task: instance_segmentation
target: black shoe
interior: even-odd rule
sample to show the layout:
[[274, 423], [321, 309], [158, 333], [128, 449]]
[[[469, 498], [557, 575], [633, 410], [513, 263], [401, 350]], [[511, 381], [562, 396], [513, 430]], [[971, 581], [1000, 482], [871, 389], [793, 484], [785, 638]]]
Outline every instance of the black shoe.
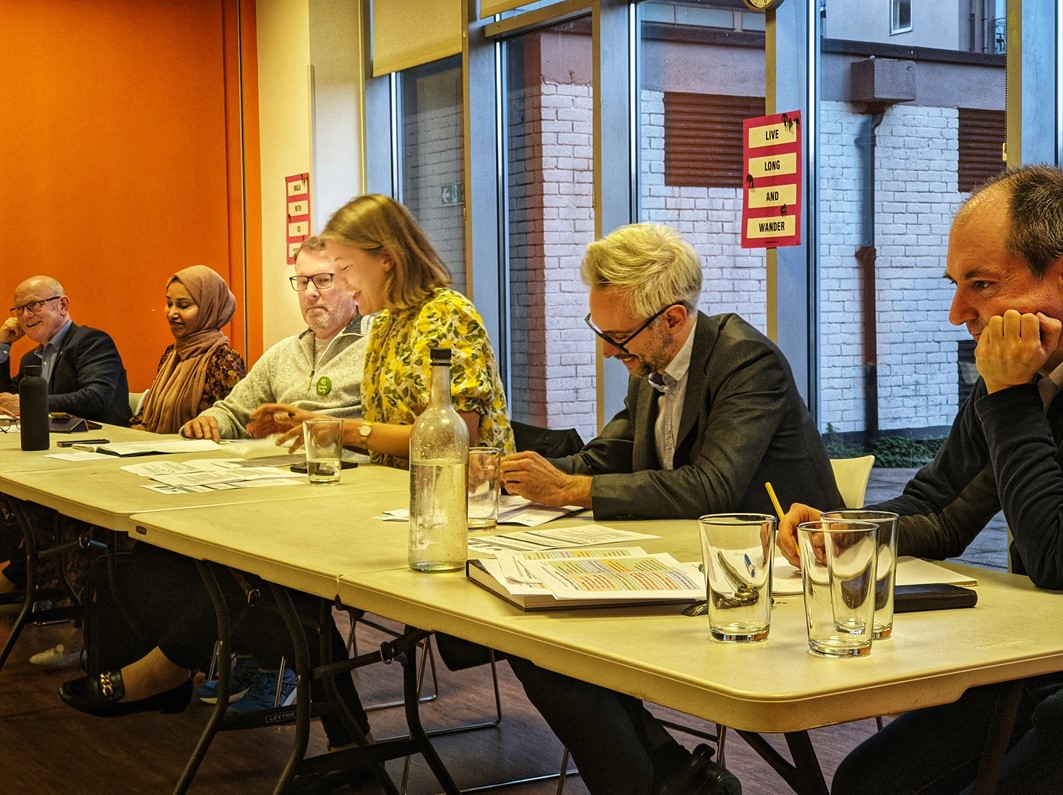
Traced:
[[114, 670], [93, 678], [83, 677], [63, 684], [59, 691], [59, 697], [65, 703], [81, 711], [100, 717], [116, 717], [146, 711], [158, 711], [169, 714], [183, 711], [191, 702], [192, 686], [191, 680], [187, 680], [173, 689], [139, 700], [128, 702], [122, 702], [125, 690], [120, 671]]
[[738, 779], [724, 767], [712, 761], [713, 749], [706, 744], [698, 745], [687, 761], [664, 780], [654, 790], [654, 795], [741, 795], [741, 785]]

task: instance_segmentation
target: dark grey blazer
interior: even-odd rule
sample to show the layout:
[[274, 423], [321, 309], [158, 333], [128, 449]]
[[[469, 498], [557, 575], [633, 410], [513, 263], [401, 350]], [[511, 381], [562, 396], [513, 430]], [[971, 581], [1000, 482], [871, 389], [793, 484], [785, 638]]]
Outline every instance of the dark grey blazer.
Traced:
[[[131, 414], [129, 404], [127, 377], [121, 358], [111, 337], [102, 331], [72, 323], [61, 342], [57, 357], [49, 378], [49, 410], [68, 413], [86, 419], [120, 425], [128, 425]], [[40, 359], [35, 349], [22, 356], [18, 377], [11, 378], [9, 361], [0, 366], [0, 392], [16, 392], [26, 364], [40, 364]]]
[[824, 508], [842, 506], [823, 442], [800, 396], [785, 357], [771, 341], [736, 314], [708, 316], [699, 311], [673, 470], [661, 470], [654, 439], [658, 394], [645, 378], [631, 378], [624, 407], [580, 453], [552, 462], [568, 473], [593, 475], [592, 500], [594, 518], [696, 518], [702, 514], [735, 511], [775, 513], [763, 483], [770, 480], [784, 508], [797, 501]]

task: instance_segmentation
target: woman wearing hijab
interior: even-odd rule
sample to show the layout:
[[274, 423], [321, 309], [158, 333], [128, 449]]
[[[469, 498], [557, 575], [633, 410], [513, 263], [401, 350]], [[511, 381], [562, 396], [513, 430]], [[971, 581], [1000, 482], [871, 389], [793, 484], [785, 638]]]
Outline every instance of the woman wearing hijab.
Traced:
[[223, 279], [213, 270], [203, 265], [195, 265], [175, 273], [166, 284], [166, 315], [175, 343], [167, 347], [160, 361], [155, 380], [145, 399], [140, 411], [131, 421], [131, 426], [159, 433], [178, 433], [181, 426], [227, 395], [246, 372], [244, 361], [230, 345], [221, 329], [232, 317], [235, 310], [235, 298]]

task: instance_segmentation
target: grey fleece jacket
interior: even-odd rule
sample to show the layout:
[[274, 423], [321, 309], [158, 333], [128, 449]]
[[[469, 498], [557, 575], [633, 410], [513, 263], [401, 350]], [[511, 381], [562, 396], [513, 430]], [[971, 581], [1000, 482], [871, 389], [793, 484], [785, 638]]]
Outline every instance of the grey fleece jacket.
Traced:
[[361, 414], [360, 388], [370, 319], [356, 316], [341, 333], [332, 339], [314, 366], [314, 336], [311, 330], [284, 339], [269, 348], [228, 396], [200, 414], [217, 418], [221, 438], [246, 438], [250, 413], [264, 403], [273, 402], [287, 403], [306, 410], [324, 413], [343, 418], [358, 418]]

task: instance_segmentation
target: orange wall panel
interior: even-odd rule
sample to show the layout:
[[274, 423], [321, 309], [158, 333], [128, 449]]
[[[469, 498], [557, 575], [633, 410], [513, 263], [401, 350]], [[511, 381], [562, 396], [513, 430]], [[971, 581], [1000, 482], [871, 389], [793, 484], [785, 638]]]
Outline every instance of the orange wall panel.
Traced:
[[[8, 32], [0, 59], [4, 113], [0, 119], [0, 158], [7, 188], [0, 196], [0, 251], [4, 264], [0, 278], [0, 300], [10, 301], [16, 283], [39, 272], [55, 276], [66, 286], [74, 321], [106, 329], [115, 339], [129, 372], [131, 390], [148, 388], [163, 348], [172, 341], [163, 316], [164, 284], [171, 273], [189, 265], [203, 262], [243, 288], [243, 232], [261, 225], [240, 216], [239, 93], [231, 73], [236, 0], [92, 0], [0, 0], [0, 15]], [[240, 328], [233, 341], [246, 350], [246, 338]], [[255, 80], [244, 73], [252, 94]]]

